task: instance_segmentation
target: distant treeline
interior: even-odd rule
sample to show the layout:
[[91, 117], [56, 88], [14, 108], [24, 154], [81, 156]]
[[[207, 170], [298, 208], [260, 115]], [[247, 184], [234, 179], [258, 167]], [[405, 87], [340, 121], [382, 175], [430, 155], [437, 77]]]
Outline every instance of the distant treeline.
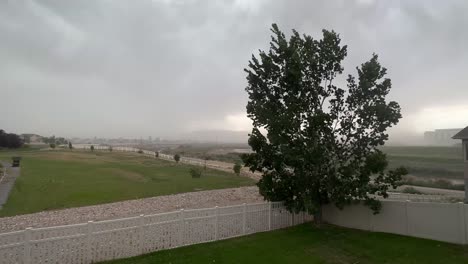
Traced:
[[4, 130], [0, 129], [0, 148], [18, 148], [22, 146], [24, 142], [23, 141], [19, 135], [12, 133], [6, 133]]
[[61, 137], [58, 137], [52, 136], [50, 137], [43, 137], [42, 140], [44, 143], [49, 144], [63, 145], [68, 144], [68, 142], [65, 138]]

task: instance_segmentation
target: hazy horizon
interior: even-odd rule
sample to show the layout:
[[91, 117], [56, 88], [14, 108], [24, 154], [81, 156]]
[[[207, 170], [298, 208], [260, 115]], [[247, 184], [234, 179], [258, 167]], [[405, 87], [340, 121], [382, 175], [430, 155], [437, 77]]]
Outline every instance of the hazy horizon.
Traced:
[[391, 129], [391, 142], [406, 143], [417, 139], [424, 131], [442, 128], [462, 128], [468, 125], [468, 78], [465, 74], [468, 70], [468, 33], [465, 29], [468, 25], [468, 1], [388, 1], [354, 0], [309, 1], [305, 0], [268, 2], [263, 0], [201, 1], [156, 0], [152, 1], [47, 1], [20, 0], [0, 2], [0, 92], [0, 129], [17, 133], [35, 133], [47, 136], [120, 138], [175, 137], [199, 131], [250, 131], [251, 123], [244, 113], [247, 100], [245, 75], [243, 71], [252, 55], [268, 48], [271, 23], [277, 23], [284, 32], [290, 34], [292, 28], [318, 38], [322, 28], [336, 30], [348, 48], [344, 74], [355, 74], [355, 67], [369, 59], [373, 52], [377, 53], [393, 84], [389, 99], [398, 101], [402, 108], [403, 118], [397, 126]]

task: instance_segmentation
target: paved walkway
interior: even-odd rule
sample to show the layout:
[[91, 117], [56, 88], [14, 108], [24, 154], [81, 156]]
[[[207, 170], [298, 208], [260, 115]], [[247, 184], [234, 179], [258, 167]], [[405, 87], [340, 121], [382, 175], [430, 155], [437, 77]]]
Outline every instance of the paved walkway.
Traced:
[[[0, 161], [0, 162], [3, 166], [3, 167], [0, 171], [0, 210], [2, 207], [6, 202], [8, 198], [10, 192], [13, 187], [17, 177], [20, 175], [20, 168], [18, 167], [14, 167], [16, 168], [11, 167], [11, 163]], [[6, 168], [6, 173], [4, 176], [4, 168]]]

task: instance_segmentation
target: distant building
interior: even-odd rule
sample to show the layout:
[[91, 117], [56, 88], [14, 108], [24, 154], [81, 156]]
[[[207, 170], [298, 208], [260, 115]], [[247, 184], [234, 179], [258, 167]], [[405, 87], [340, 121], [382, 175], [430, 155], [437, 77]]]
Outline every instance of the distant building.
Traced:
[[35, 134], [22, 134], [21, 137], [26, 143], [41, 143], [42, 141], [42, 136]]
[[452, 139], [453, 136], [462, 130], [462, 128], [458, 128], [454, 129], [437, 129], [433, 131], [428, 131], [424, 132], [424, 140], [427, 145], [446, 146], [450, 146], [458, 144], [459, 142], [458, 140]]

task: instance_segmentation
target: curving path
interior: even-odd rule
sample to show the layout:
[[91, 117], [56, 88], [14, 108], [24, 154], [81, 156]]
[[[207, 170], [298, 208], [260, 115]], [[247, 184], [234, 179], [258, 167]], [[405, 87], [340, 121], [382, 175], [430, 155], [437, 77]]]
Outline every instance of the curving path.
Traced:
[[6, 202], [8, 198], [10, 192], [13, 187], [17, 177], [20, 175], [20, 168], [18, 167], [13, 168], [10, 163], [9, 163], [1, 161], [0, 162], [3, 166], [4, 167], [0, 169], [0, 210], [2, 207]]

